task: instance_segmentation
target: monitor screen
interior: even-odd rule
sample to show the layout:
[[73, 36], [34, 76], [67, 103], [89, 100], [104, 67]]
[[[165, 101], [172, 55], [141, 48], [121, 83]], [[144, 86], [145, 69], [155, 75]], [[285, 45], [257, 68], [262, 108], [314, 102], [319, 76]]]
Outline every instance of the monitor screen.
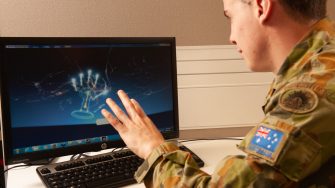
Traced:
[[1, 39], [0, 59], [1, 69], [1, 119], [5, 151], [5, 160], [6, 164], [35, 161], [35, 160], [104, 149], [125, 146], [114, 128], [106, 122], [100, 112], [102, 108], [109, 109], [105, 102], [106, 98], [110, 97], [123, 106], [116, 93], [120, 89], [124, 90], [130, 97], [137, 100], [162, 133], [166, 139], [176, 138], [179, 136], [176, 76], [176, 54], [175, 39], [167, 37], [161, 38], [57, 38], [53, 37], [35, 38], [22, 38], [9, 37]]

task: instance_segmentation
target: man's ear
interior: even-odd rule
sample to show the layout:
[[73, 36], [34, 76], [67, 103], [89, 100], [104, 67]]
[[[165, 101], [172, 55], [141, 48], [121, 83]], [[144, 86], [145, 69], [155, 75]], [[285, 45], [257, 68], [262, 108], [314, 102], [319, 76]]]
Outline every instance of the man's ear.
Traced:
[[273, 4], [272, 0], [256, 0], [257, 6], [257, 12], [258, 10], [257, 14], [261, 22], [263, 23], [271, 16], [272, 12], [272, 8]]

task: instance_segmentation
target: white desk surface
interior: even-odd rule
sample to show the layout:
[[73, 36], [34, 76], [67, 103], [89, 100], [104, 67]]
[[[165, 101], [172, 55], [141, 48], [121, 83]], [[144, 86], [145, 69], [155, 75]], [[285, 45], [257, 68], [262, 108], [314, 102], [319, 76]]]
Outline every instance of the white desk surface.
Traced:
[[[210, 174], [213, 172], [218, 162], [226, 156], [229, 155], [243, 154], [243, 152], [237, 149], [236, 146], [240, 141], [232, 140], [208, 140], [204, 141], [200, 141], [184, 142], [183, 144], [188, 147], [201, 158], [202, 158], [206, 165], [201, 169]], [[29, 167], [20, 167], [9, 170], [8, 175], [7, 184], [7, 188], [41, 188], [45, 187], [41, 180], [38, 176], [36, 172], [36, 166]], [[143, 183], [141, 184], [135, 184], [126, 187], [138, 188], [145, 187]], [[58, 161], [63, 161], [69, 158], [63, 157]]]

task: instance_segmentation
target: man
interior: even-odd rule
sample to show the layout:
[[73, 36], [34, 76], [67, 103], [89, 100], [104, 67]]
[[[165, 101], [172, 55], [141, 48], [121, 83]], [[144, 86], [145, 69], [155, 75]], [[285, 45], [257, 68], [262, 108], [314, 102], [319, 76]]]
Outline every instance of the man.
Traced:
[[238, 147], [245, 152], [248, 156], [229, 156], [220, 163], [212, 176], [200, 170], [196, 165], [189, 154], [181, 151], [171, 143], [165, 142], [158, 130], [134, 99], [130, 99], [122, 90], [118, 94], [127, 112], [125, 114], [110, 98], [106, 101], [116, 116], [103, 109], [102, 114], [119, 133], [129, 148], [142, 158], [146, 159], [135, 175], [138, 181], [144, 180], [147, 186], [156, 187], [284, 187], [335, 187], [335, 82], [335, 25], [326, 17], [326, 0], [224, 0], [225, 14], [231, 22], [231, 31], [230, 42], [235, 44], [250, 68], [254, 71], [271, 71], [277, 75], [266, 98], [266, 103], [263, 107], [265, 118], [249, 132]]

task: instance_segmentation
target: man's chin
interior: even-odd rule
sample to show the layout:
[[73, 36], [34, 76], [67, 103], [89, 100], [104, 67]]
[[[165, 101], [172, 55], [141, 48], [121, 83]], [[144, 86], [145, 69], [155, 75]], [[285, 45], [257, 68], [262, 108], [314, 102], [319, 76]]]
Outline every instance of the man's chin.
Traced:
[[272, 71], [267, 68], [263, 66], [258, 65], [260, 64], [254, 63], [249, 63], [247, 64], [249, 68], [252, 72], [270, 72]]

